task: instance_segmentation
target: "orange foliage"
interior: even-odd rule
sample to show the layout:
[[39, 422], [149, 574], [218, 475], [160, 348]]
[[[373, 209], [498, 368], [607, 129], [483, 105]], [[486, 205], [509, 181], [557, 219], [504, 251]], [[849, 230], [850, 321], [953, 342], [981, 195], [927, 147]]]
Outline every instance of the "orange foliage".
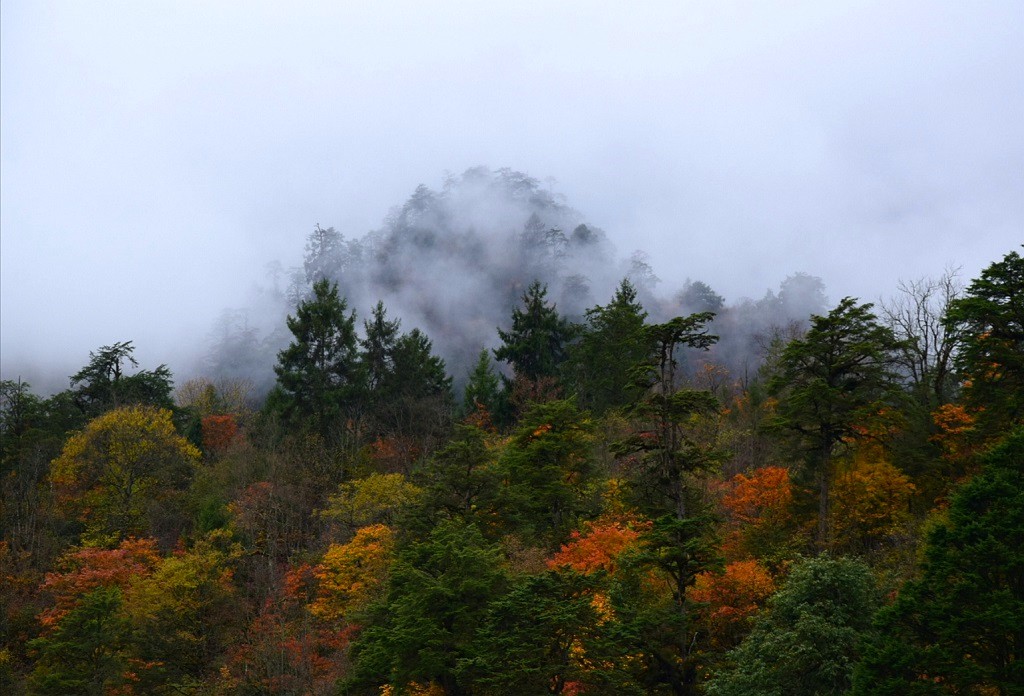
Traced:
[[744, 524], [757, 524], [787, 514], [792, 498], [792, 488], [788, 469], [780, 467], [765, 467], [754, 471], [748, 476], [741, 473], [733, 477], [733, 489], [723, 497], [723, 504], [730, 517], [737, 522]]
[[152, 574], [161, 559], [155, 539], [144, 539], [128, 538], [121, 542], [115, 550], [89, 547], [68, 553], [59, 561], [65, 570], [57, 573], [47, 573], [40, 589], [54, 596], [54, 606], [40, 613], [39, 620], [46, 629], [51, 629], [59, 623], [61, 619], [75, 607], [80, 597], [100, 587], [116, 586], [124, 589], [133, 578]]
[[775, 583], [768, 571], [753, 559], [729, 563], [721, 574], [707, 572], [699, 574], [687, 595], [691, 601], [705, 605], [700, 612], [700, 622], [718, 650], [726, 650], [737, 645], [749, 629], [749, 619], [757, 613], [765, 601], [775, 590]]
[[586, 528], [583, 534], [578, 531], [572, 533], [570, 541], [562, 546], [560, 551], [548, 561], [548, 568], [555, 569], [567, 566], [579, 572], [587, 574], [602, 570], [614, 572], [616, 558], [623, 550], [636, 543], [642, 533], [650, 527], [650, 523], [637, 523], [618, 521], [586, 522]]
[[976, 419], [964, 406], [956, 404], [943, 404], [931, 414], [938, 433], [931, 438], [942, 448], [943, 457], [949, 461], [958, 462], [970, 456], [974, 449], [972, 440], [975, 430]]
[[322, 562], [314, 571], [319, 583], [318, 598], [308, 607], [311, 614], [325, 621], [339, 621], [347, 615], [368, 605], [380, 592], [388, 573], [391, 564], [395, 542], [394, 532], [387, 526], [378, 524], [359, 529], [352, 541], [344, 545], [332, 544], [326, 552]]
[[201, 420], [202, 441], [205, 451], [212, 453], [222, 453], [234, 440], [238, 431], [237, 421], [233, 414], [225, 415], [206, 415]]
[[722, 498], [722, 504], [728, 521], [726, 538], [722, 551], [726, 558], [737, 560], [751, 556], [760, 558], [773, 557], [777, 560], [787, 555], [789, 547], [793, 546], [797, 532], [794, 528], [795, 522], [791, 509], [793, 497], [793, 487], [788, 470], [781, 467], [765, 467], [752, 471], [749, 475], [741, 473], [734, 476], [727, 491]]

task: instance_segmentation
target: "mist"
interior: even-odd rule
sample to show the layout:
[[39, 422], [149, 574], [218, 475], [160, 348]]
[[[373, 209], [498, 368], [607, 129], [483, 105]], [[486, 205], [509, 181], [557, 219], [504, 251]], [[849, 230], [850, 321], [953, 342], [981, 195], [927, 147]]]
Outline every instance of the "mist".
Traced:
[[[822, 279], [828, 303], [850, 294], [870, 301], [893, 293], [898, 282], [959, 266], [968, 280], [1024, 240], [1024, 10], [1019, 3], [788, 3], [774, 8], [745, 3], [656, 3], [619, 11], [569, 3], [430, 8], [414, 3], [340, 7], [164, 3], [4, 2], [0, 8], [0, 367], [3, 378], [25, 377], [38, 392], [60, 389], [98, 346], [133, 339], [141, 365], [169, 364], [179, 381], [208, 368], [211, 352], [231, 331], [257, 329], [261, 342], [283, 328], [291, 270], [302, 268], [306, 239], [318, 223], [377, 253], [402, 230], [434, 230], [440, 248], [398, 244], [384, 265], [372, 262], [338, 278], [362, 318], [379, 296], [408, 329], [423, 327], [455, 371], [463, 351], [452, 332], [465, 332], [465, 344], [494, 342], [496, 320], [518, 290], [507, 245], [536, 213], [542, 233], [557, 228], [569, 239], [580, 223], [599, 234], [596, 248], [538, 267], [563, 311], [606, 301], [639, 249], [656, 278], [647, 302], [667, 312], [688, 280], [705, 282], [732, 307], [755, 306], [797, 272]], [[532, 180], [546, 202], [538, 207], [481, 195], [465, 177], [482, 165], [490, 182], [504, 166]], [[419, 186], [444, 199], [445, 221], [400, 216]], [[573, 274], [587, 278], [587, 294], [569, 294]]]

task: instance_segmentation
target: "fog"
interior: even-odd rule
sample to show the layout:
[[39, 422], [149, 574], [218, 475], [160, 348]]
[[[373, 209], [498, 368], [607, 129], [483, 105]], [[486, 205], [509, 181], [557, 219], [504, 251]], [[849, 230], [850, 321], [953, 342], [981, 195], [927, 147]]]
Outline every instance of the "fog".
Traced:
[[[650, 2], [620, 7], [580, 3], [366, 3], [4, 2], [0, 9], [0, 368], [4, 379], [22, 375], [42, 390], [59, 389], [98, 346], [133, 339], [142, 366], [167, 363], [180, 379], [201, 368], [226, 321], [242, 316], [268, 334], [283, 308], [273, 306], [268, 264], [277, 262], [284, 293], [289, 269], [302, 267], [306, 239], [318, 223], [352, 240], [381, 239], [420, 184], [437, 193], [475, 167], [522, 172], [558, 206], [544, 223], [569, 235], [579, 222], [604, 233], [608, 245], [584, 263], [593, 302], [607, 302], [606, 287], [625, 272], [634, 250], [643, 250], [659, 282], [652, 292], [667, 303], [688, 279], [705, 281], [731, 305], [760, 298], [798, 271], [820, 277], [830, 302], [850, 294], [870, 301], [894, 292], [898, 282], [960, 266], [966, 280], [1024, 241], [1024, 9], [1020, 2]], [[453, 317], [491, 300], [440, 252], [423, 273], [388, 300], [407, 328], [429, 321], [416, 305], [430, 279]], [[454, 226], [499, 241], [489, 230], [521, 233], [520, 215], [473, 202]], [[376, 289], [372, 284], [350, 287], [362, 316]], [[480, 253], [491, 269], [509, 260], [501, 246]], [[482, 324], [466, 331], [481, 341], [494, 326]], [[440, 348], [448, 340], [425, 327]]]

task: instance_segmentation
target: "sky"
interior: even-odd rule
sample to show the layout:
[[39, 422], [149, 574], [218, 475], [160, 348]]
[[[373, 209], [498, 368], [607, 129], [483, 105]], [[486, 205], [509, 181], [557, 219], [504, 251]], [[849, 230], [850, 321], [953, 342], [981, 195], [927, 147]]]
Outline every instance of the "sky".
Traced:
[[961, 267], [965, 281], [1024, 242], [1024, 1], [752, 2], [681, 0], [661, 2], [252, 2], [0, 0], [0, 373], [6, 378], [68, 375], [86, 363], [90, 349], [131, 339], [144, 366], [177, 365], [202, 352], [214, 319], [224, 308], [242, 304], [269, 261], [299, 264], [305, 239], [316, 223], [361, 237], [422, 184], [439, 189], [446, 175], [479, 165], [523, 171], [543, 182], [609, 236], [623, 256], [642, 248], [668, 291], [690, 278], [706, 281], [728, 300], [758, 296], [798, 270], [822, 277], [833, 301], [848, 295], [873, 300], [893, 294], [899, 280], [939, 275], [946, 267]]

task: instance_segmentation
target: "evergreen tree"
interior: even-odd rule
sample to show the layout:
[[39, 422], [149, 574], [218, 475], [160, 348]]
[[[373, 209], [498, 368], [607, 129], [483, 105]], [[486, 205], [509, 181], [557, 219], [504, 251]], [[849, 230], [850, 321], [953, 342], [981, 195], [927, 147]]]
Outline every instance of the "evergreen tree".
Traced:
[[433, 347], [430, 339], [417, 328], [396, 339], [392, 352], [393, 370], [378, 387], [382, 401], [380, 408], [386, 416], [388, 424], [393, 431], [416, 436], [439, 435], [447, 431], [453, 410], [454, 398], [452, 393], [451, 378], [447, 375], [444, 361], [433, 353]]
[[28, 683], [28, 694], [61, 696], [76, 694], [102, 696], [124, 683], [124, 673], [128, 665], [125, 653], [128, 625], [121, 612], [122, 594], [118, 587], [100, 587], [83, 596], [76, 607], [65, 616], [53, 632], [33, 641], [31, 647], [38, 651], [38, 658]]
[[631, 371], [650, 355], [649, 340], [644, 328], [647, 314], [637, 300], [637, 292], [628, 279], [623, 279], [609, 305], [595, 307], [586, 311], [587, 322], [579, 340], [571, 349], [571, 373], [581, 405], [599, 414], [611, 408], [621, 407], [634, 401], [640, 394]]
[[1024, 693], [1024, 454], [1024, 428], [1019, 427], [984, 458], [982, 471], [953, 496], [947, 518], [929, 533], [920, 577], [904, 584], [894, 603], [880, 612], [876, 624], [877, 634], [866, 646], [863, 660], [857, 669], [854, 693], [866, 695], [1017, 694]]
[[463, 394], [463, 412], [468, 415], [480, 409], [484, 410], [489, 416], [493, 416], [499, 405], [499, 399], [501, 392], [501, 382], [499, 376], [493, 369], [489, 351], [485, 348], [481, 350], [477, 362], [471, 372]]
[[794, 566], [786, 583], [769, 601], [767, 609], [756, 618], [753, 630], [736, 650], [728, 654], [735, 666], [720, 674], [707, 685], [706, 693], [711, 696], [838, 696], [849, 691], [858, 642], [869, 633], [877, 599], [870, 568], [856, 560], [821, 556], [800, 562]]
[[366, 628], [354, 648], [355, 666], [347, 688], [354, 693], [379, 693], [378, 685], [388, 683], [402, 691], [411, 683], [440, 685], [445, 694], [459, 695], [472, 693], [468, 682], [460, 673], [459, 665], [475, 653], [473, 644], [490, 602], [503, 595], [506, 582], [499, 548], [487, 543], [475, 525], [446, 520], [433, 529], [428, 538], [402, 550], [392, 568], [389, 594], [373, 615], [373, 623]]
[[1002, 261], [994, 263], [983, 271], [980, 278], [973, 280], [963, 297], [952, 302], [947, 315], [947, 327], [961, 327], [960, 350], [956, 357], [956, 365], [969, 385], [964, 396], [979, 412], [981, 422], [989, 433], [999, 435], [1007, 428], [1024, 423], [1024, 257], [1012, 251]]
[[313, 298], [299, 303], [295, 316], [287, 317], [287, 325], [294, 338], [290, 345], [278, 354], [278, 363], [274, 368], [277, 375], [277, 385], [268, 397], [266, 407], [269, 412], [278, 415], [286, 425], [295, 431], [312, 430], [329, 442], [338, 440], [345, 426], [345, 420], [352, 415], [362, 390], [355, 329], [355, 313], [346, 314], [347, 302], [338, 296], [337, 285], [323, 279], [313, 284]]
[[360, 356], [365, 374], [367, 388], [372, 392], [386, 383], [394, 372], [394, 352], [401, 320], [387, 321], [386, 310], [382, 302], [379, 301], [372, 312], [372, 318], [364, 322], [365, 338], [360, 341]]
[[573, 400], [558, 400], [532, 406], [519, 422], [498, 465], [504, 484], [499, 494], [500, 512], [510, 526], [535, 538], [560, 540], [576, 522], [579, 515], [589, 507], [588, 494], [593, 492], [590, 485], [594, 475], [594, 464], [592, 452], [593, 426], [587, 414], [580, 411]]
[[97, 416], [107, 410], [135, 404], [170, 409], [174, 406], [172, 398], [173, 384], [170, 371], [164, 364], [151, 371], [143, 370], [133, 374], [126, 374], [127, 366], [137, 367], [139, 362], [133, 357], [134, 347], [131, 340], [101, 347], [97, 352], [90, 352], [90, 362], [71, 378], [73, 398], [87, 420]]
[[534, 382], [547, 378], [554, 379], [558, 377], [560, 367], [567, 357], [569, 344], [576, 332], [569, 322], [558, 314], [554, 305], [549, 305], [546, 300], [547, 287], [534, 280], [522, 297], [523, 306], [513, 311], [510, 331], [497, 330], [503, 345], [494, 350], [495, 358], [511, 365], [517, 377]]
[[769, 390], [780, 398], [775, 426], [793, 437], [807, 459], [807, 470], [818, 488], [818, 519], [817, 542], [822, 549], [828, 545], [828, 503], [836, 450], [844, 440], [856, 434], [855, 427], [866, 418], [900, 397], [897, 377], [892, 369], [893, 351], [898, 345], [890, 329], [879, 324], [869, 304], [858, 305], [854, 298], [845, 298], [827, 316], [813, 316], [811, 328], [803, 338], [791, 341], [785, 348], [779, 361], [778, 371], [769, 382]]

